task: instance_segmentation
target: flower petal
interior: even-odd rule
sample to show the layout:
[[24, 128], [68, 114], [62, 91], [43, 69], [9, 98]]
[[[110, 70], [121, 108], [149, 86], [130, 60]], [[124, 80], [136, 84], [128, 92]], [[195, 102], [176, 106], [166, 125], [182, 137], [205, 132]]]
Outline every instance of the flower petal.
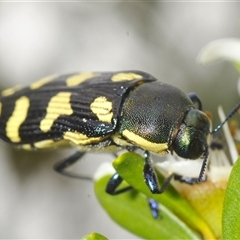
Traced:
[[217, 62], [223, 60], [227, 60], [236, 63], [240, 63], [240, 41], [239, 39], [231, 38], [227, 38], [225, 39], [221, 39], [213, 41], [208, 44], [201, 50], [197, 60], [200, 64], [204, 65]]

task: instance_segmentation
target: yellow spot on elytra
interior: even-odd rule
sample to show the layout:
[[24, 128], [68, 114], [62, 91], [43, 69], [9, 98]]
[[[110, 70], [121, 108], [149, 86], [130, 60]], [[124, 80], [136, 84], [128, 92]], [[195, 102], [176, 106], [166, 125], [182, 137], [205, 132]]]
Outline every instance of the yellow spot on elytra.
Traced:
[[21, 148], [25, 150], [31, 150], [40, 149], [51, 148], [51, 149], [55, 148], [59, 148], [70, 147], [70, 143], [68, 141], [64, 140], [60, 140], [56, 141], [49, 139], [45, 140], [44, 140], [37, 142], [33, 143], [33, 147], [31, 144], [23, 144], [19, 146]]
[[17, 85], [14, 87], [6, 89], [1, 92], [1, 95], [5, 97], [6, 96], [12, 95], [13, 94], [22, 88], [22, 86], [21, 85]]
[[43, 140], [35, 143], [34, 142], [34, 147], [38, 149], [47, 148], [53, 147], [52, 146], [55, 142], [52, 140]]
[[34, 143], [34, 148], [37, 149], [44, 149], [48, 148], [55, 149], [59, 148], [70, 147], [70, 145], [68, 141], [64, 140], [60, 140], [56, 141], [49, 139], [45, 140], [44, 140], [37, 142]]
[[123, 81], [127, 81], [125, 80], [129, 81], [142, 79], [142, 76], [138, 74], [129, 72], [130, 73], [118, 73], [112, 76], [111, 80], [114, 82]]
[[139, 146], [144, 149], [147, 150], [160, 154], [163, 154], [167, 152], [168, 148], [168, 147], [167, 143], [157, 143], [151, 142], [134, 133], [130, 131], [125, 129], [121, 134], [133, 143], [138, 146]]
[[33, 149], [31, 145], [29, 144], [24, 144], [19, 147], [25, 150], [32, 150]]
[[93, 113], [97, 115], [98, 119], [103, 122], [106, 122], [111, 123], [113, 115], [112, 108], [112, 102], [108, 101], [106, 97], [102, 96], [101, 96], [97, 98], [91, 103], [90, 108]]
[[66, 80], [66, 85], [69, 86], [76, 86], [89, 79], [95, 77], [99, 75], [100, 74], [96, 74], [89, 72], [84, 72], [86, 73], [81, 73], [74, 75], [70, 77]]
[[72, 142], [77, 145], [86, 145], [91, 143], [98, 142], [103, 138], [99, 137], [87, 137], [86, 135], [76, 132], [72, 132], [68, 131], [64, 133], [63, 138], [66, 140], [68, 140]]
[[15, 107], [11, 116], [8, 120], [6, 124], [6, 134], [9, 139], [13, 142], [20, 142], [21, 140], [20, 136], [19, 135], [19, 129], [22, 123], [23, 123], [27, 116], [28, 110], [30, 105], [30, 101], [29, 100], [26, 96], [23, 96], [18, 99], [17, 99], [15, 103]]
[[71, 115], [73, 112], [70, 102], [71, 93], [69, 92], [59, 92], [59, 93], [52, 97], [49, 102], [46, 111], [46, 115], [44, 119], [40, 122], [40, 129], [44, 132], [46, 132], [50, 130], [55, 120], [61, 115]]
[[122, 139], [120, 134], [117, 133], [111, 136], [112, 139], [117, 145], [122, 146], [131, 146], [132, 144], [123, 139]]
[[54, 79], [55, 79], [57, 75], [56, 74], [54, 75], [48, 76], [41, 79], [35, 82], [30, 85], [30, 89], [35, 90], [33, 89], [37, 89], [48, 83]]

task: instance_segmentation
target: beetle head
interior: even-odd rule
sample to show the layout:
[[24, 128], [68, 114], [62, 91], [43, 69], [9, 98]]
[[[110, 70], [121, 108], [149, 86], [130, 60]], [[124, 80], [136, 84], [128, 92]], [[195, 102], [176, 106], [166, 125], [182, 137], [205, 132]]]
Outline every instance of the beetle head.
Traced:
[[210, 122], [206, 114], [199, 110], [192, 108], [186, 113], [183, 119], [178, 131], [175, 136], [172, 137], [172, 147], [175, 152], [181, 157], [189, 159], [196, 159], [202, 157], [206, 158], [208, 154], [208, 146], [207, 139], [210, 132]]

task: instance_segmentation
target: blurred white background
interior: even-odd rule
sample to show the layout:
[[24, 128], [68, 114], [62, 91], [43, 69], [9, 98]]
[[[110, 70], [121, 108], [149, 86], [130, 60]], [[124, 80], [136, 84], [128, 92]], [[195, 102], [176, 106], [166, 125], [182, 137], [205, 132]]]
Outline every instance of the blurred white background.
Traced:
[[[186, 92], [196, 92], [202, 100], [204, 108], [210, 110], [215, 114], [220, 103], [227, 113], [239, 99], [236, 89], [237, 73], [229, 63], [222, 63], [202, 68], [196, 64], [196, 58], [201, 48], [211, 41], [220, 38], [239, 37], [240, 21], [240, 3], [234, 2], [217, 2], [213, 3], [201, 2], [140, 2], [136, 3], [118, 2], [89, 2], [78, 3], [65, 2], [61, 3], [0, 3], [0, 88], [4, 89], [20, 83], [28, 84], [42, 77], [55, 73], [69, 73], [77, 71], [110, 71], [134, 69], [149, 72], [160, 80], [177, 86]], [[52, 169], [54, 162], [62, 159], [72, 151], [27, 152], [14, 149], [0, 141], [0, 238], [58, 238], [79, 239], [84, 235], [96, 230], [110, 238], [122, 239], [135, 237], [115, 224], [100, 207], [95, 198], [92, 183], [66, 178], [55, 173]], [[89, 155], [73, 170], [93, 173], [102, 160], [111, 160], [112, 156], [102, 155], [100, 161], [98, 155]], [[219, 122], [216, 117], [215, 125]]]

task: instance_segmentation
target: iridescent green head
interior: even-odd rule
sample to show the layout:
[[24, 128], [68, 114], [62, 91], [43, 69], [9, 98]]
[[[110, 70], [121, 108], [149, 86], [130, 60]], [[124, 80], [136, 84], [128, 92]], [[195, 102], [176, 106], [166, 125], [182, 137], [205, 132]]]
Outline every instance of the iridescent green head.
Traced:
[[181, 157], [191, 159], [196, 159], [208, 155], [208, 145], [207, 140], [210, 133], [210, 122], [206, 114], [199, 110], [192, 108], [186, 114], [183, 119], [178, 131], [172, 139], [172, 147], [175, 152]]

